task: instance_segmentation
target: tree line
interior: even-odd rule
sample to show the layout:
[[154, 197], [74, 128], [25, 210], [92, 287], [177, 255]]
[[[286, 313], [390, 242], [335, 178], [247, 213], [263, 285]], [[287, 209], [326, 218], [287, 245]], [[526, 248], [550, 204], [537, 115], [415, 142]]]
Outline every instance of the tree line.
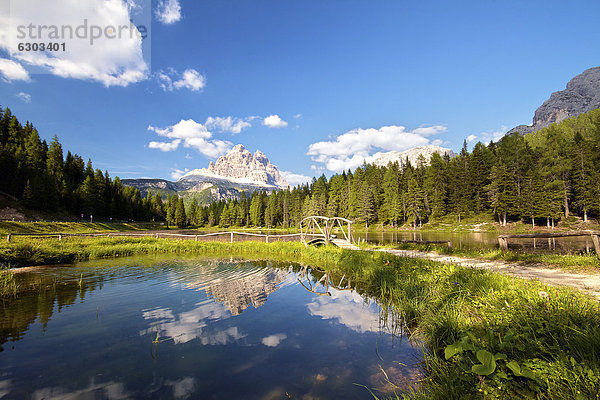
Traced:
[[416, 226], [449, 215], [455, 216], [459, 222], [463, 217], [484, 213], [492, 213], [501, 225], [520, 220], [534, 225], [542, 223], [552, 228], [557, 221], [575, 214], [587, 222], [590, 216], [598, 217], [600, 213], [600, 110], [594, 110], [524, 136], [518, 133], [506, 135], [496, 143], [485, 144], [478, 142], [470, 153], [465, 140], [461, 153], [454, 157], [435, 155], [428, 162], [421, 156], [413, 166], [406, 160], [400, 165], [396, 163], [381, 167], [366, 163], [353, 172], [349, 170], [328, 179], [323, 175], [309, 184], [269, 194], [260, 191], [238, 200], [220, 201], [207, 206], [199, 206], [194, 202], [188, 205], [188, 221], [195, 225], [286, 227], [297, 226], [302, 218], [310, 215], [341, 216], [366, 225], [379, 224], [394, 227], [405, 224]]
[[63, 210], [78, 216], [83, 215], [86, 219], [91, 217], [103, 220], [115, 219], [145, 221], [164, 218], [163, 205], [160, 196], [142, 198], [139, 190], [122, 184], [119, 178], [111, 179], [108, 173], [94, 168], [90, 159], [85, 163], [82, 157], [69, 151], [64, 155], [62, 146], [56, 135], [49, 144], [45, 140], [41, 140], [36, 128], [28, 121], [23, 126], [8, 108], [0, 109], [0, 191], [17, 198], [27, 207], [31, 209], [52, 212]]
[[158, 193], [149, 193], [143, 198], [137, 188], [123, 186], [119, 178], [111, 179], [108, 173], [93, 169], [91, 159], [85, 164], [82, 157], [68, 151], [64, 159], [62, 146], [56, 137], [48, 144], [40, 138], [36, 129], [28, 121], [23, 127], [8, 108], [0, 111], [0, 190], [19, 199], [29, 208], [48, 211], [65, 210], [76, 215], [94, 216], [100, 219], [156, 220], [179, 226], [233, 226], [294, 227], [308, 215], [341, 216], [366, 225], [379, 224], [395, 227], [405, 224], [416, 226], [449, 215], [455, 216], [459, 222], [463, 217], [492, 212], [501, 224], [517, 220], [552, 226], [560, 219], [575, 214], [586, 220], [600, 215], [600, 110], [594, 110], [527, 135], [514, 133], [486, 145], [479, 141], [469, 153], [466, 141], [459, 155], [452, 157], [435, 154], [427, 161], [421, 156], [414, 166], [407, 160], [382, 167], [369, 164], [327, 178], [323, 175], [311, 183], [269, 193], [265, 192], [242, 193], [241, 198], [214, 202], [209, 205], [199, 205], [196, 200], [172, 194], [163, 199]]

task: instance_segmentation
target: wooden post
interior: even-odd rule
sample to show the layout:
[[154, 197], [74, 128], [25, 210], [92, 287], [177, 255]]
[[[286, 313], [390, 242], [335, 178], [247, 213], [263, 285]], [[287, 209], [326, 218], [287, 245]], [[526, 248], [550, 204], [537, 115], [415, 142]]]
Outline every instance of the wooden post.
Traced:
[[230, 234], [230, 243], [233, 243], [234, 239], [234, 234], [232, 231]]
[[452, 242], [450, 241], [448, 241], [447, 244], [448, 249], [451, 249], [452, 247]]
[[269, 243], [269, 237], [267, 233], [266, 238], [266, 243]]
[[58, 236], [58, 240], [61, 241], [62, 239], [62, 235], [59, 234]]
[[199, 241], [198, 240], [198, 235], [195, 235], [195, 242]]
[[594, 244], [595, 250], [598, 258], [600, 259], [600, 235], [596, 234], [592, 234], [591, 237]]
[[158, 239], [159, 237], [158, 233], [157, 235], [156, 233], [155, 239]]
[[7, 241], [10, 242], [11, 240], [11, 234], [8, 234], [7, 237]]
[[506, 238], [501, 236], [498, 237], [498, 238], [500, 249], [503, 251], [507, 251], [508, 249], [508, 242]]

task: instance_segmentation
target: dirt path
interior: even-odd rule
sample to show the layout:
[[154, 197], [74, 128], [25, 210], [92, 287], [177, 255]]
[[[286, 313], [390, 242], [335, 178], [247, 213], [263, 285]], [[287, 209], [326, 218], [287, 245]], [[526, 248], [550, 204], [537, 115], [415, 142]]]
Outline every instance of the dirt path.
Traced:
[[557, 268], [550, 268], [543, 264], [535, 264], [515, 263], [445, 255], [441, 255], [436, 253], [413, 250], [380, 249], [379, 251], [384, 251], [399, 256], [426, 259], [446, 263], [454, 264], [466, 267], [490, 270], [507, 275], [513, 275], [528, 279], [538, 280], [546, 284], [557, 286], [561, 285], [566, 286], [570, 286], [586, 292], [600, 299], [600, 273], [578, 273], [565, 271]]

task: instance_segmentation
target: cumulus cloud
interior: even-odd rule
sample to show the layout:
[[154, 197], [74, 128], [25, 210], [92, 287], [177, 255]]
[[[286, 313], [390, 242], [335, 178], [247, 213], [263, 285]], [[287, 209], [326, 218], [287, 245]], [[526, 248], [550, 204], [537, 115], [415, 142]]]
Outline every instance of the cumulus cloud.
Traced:
[[184, 170], [173, 168], [171, 168], [171, 172], [170, 175], [171, 179], [176, 180], [180, 179], [183, 176], [188, 172], [191, 171], [187, 168], [182, 169]]
[[166, 142], [150, 142], [148, 146], [152, 148], [160, 149], [162, 151], [173, 151], [177, 149], [181, 143], [185, 148], [194, 148], [202, 154], [210, 158], [215, 158], [226, 153], [231, 149], [232, 143], [228, 141], [218, 140], [212, 138], [213, 134], [207, 128], [205, 124], [198, 123], [192, 119], [178, 121], [177, 124], [163, 128], [148, 126], [148, 130], [154, 132], [160, 136], [168, 138], [173, 140]]
[[507, 131], [507, 127], [503, 125], [499, 130], [491, 130], [484, 132], [479, 133], [478, 135], [472, 134], [467, 137], [467, 142], [472, 142], [479, 141], [485, 144], [488, 144], [493, 141], [496, 142], [500, 140], [504, 136]]
[[166, 71], [161, 70], [155, 74], [161, 88], [165, 91], [172, 91], [175, 89], [180, 89], [185, 88], [194, 91], [199, 91], [206, 86], [206, 77], [193, 69], [186, 69], [180, 76], [175, 70], [171, 68]]
[[411, 131], [402, 126], [391, 125], [393, 126], [384, 126], [377, 129], [373, 128], [366, 129], [358, 128], [347, 132], [338, 136], [333, 140], [314, 143], [309, 146], [307, 154], [315, 162], [324, 164], [325, 168], [331, 171], [337, 172], [358, 167], [365, 162], [369, 163], [374, 161], [376, 151], [403, 151], [418, 146], [426, 145], [431, 143], [430, 136], [444, 132], [448, 129], [442, 125], [437, 125], [420, 127]]
[[272, 335], [266, 337], [261, 340], [262, 344], [268, 347], [274, 347], [278, 346], [281, 342], [287, 338], [287, 335], [284, 333], [281, 333]]
[[27, 103], [30, 103], [31, 101], [31, 95], [27, 93], [23, 92], [19, 92], [16, 96], [23, 101]]
[[380, 325], [379, 312], [377, 307], [374, 303], [366, 304], [360, 295], [354, 292], [340, 291], [330, 288], [331, 296], [320, 296], [307, 305], [308, 310], [311, 315], [334, 321], [354, 331], [362, 333], [369, 332], [379, 332]]
[[185, 343], [195, 339], [200, 339], [203, 344], [218, 345], [241, 339], [247, 336], [238, 331], [237, 327], [232, 327], [224, 331], [211, 331], [209, 325], [211, 325], [211, 321], [219, 320], [223, 320], [230, 317], [230, 313], [224, 305], [220, 303], [201, 303], [191, 310], [175, 314], [170, 308], [161, 308], [142, 310], [142, 315], [145, 320], [149, 321], [149, 328], [139, 332], [140, 335], [156, 335], [156, 330], [158, 329], [161, 340], [168, 339], [172, 339], [175, 344]]
[[181, 142], [181, 140], [174, 140], [171, 142], [159, 142], [153, 141], [149, 142], [148, 147], [154, 149], [158, 149], [164, 152], [167, 152], [171, 151], [176, 150]]
[[279, 116], [275, 114], [276, 115], [271, 115], [263, 119], [263, 120], [262, 124], [270, 128], [282, 128], [287, 126], [288, 124], [286, 121], [282, 120]]
[[300, 185], [305, 183], [309, 183], [312, 181], [312, 177], [301, 174], [294, 173], [289, 171], [280, 171], [280, 172], [283, 176], [290, 186], [295, 186]]
[[160, 0], [157, 7], [155, 11], [155, 15], [158, 21], [164, 24], [168, 25], [173, 24], [181, 19], [181, 7], [178, 0]]
[[[24, 67], [34, 67], [61, 77], [95, 81], [107, 86], [125, 86], [146, 79], [149, 68], [143, 57], [142, 45], [143, 35], [149, 33], [150, 26], [145, 26], [146, 32], [142, 33], [132, 21], [139, 15], [137, 6], [133, 0], [89, 0], [85, 1], [65, 0], [30, 0], [11, 2], [10, 23], [6, 23], [7, 17], [0, 21], [0, 37], [8, 39], [0, 41], [0, 48], [10, 53], [14, 61], [10, 62], [4, 61], [0, 62], [0, 68], [6, 79], [30, 80]], [[65, 51], [19, 51], [17, 45], [24, 41], [41, 43], [58, 42], [65, 43]], [[15, 28], [21, 25], [26, 27], [35, 26], [32, 30], [27, 29], [25, 40], [17, 37], [21, 33]]]
[[240, 119], [229, 116], [225, 118], [221, 117], [208, 117], [204, 125], [209, 129], [213, 129], [217, 130], [221, 132], [227, 132], [235, 134], [239, 134], [242, 130], [251, 126], [250, 122], [247, 121], [250, 119]]
[[206, 81], [205, 76], [200, 74], [194, 69], [186, 69], [182, 75], [181, 79], [174, 82], [173, 86], [178, 89], [183, 88], [189, 89], [193, 91], [198, 91], [205, 87]]
[[17, 80], [30, 81], [30, 77], [28, 73], [22, 65], [12, 60], [0, 58], [0, 72], [2, 75], [4, 81], [9, 82]]

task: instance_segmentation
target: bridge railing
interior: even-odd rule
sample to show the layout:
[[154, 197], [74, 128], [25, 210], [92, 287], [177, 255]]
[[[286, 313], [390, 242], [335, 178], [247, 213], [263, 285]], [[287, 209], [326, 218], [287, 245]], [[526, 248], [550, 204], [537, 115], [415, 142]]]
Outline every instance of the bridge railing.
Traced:
[[[354, 222], [342, 217], [327, 217], [315, 215], [302, 219], [299, 224], [302, 244], [308, 245], [311, 240], [306, 239], [312, 239], [313, 243], [315, 238], [321, 238], [326, 245], [331, 241], [333, 237], [332, 233], [335, 228], [339, 227], [344, 240], [351, 244], [354, 242], [351, 226]], [[345, 229], [344, 225], [345, 223], [347, 231]]]

